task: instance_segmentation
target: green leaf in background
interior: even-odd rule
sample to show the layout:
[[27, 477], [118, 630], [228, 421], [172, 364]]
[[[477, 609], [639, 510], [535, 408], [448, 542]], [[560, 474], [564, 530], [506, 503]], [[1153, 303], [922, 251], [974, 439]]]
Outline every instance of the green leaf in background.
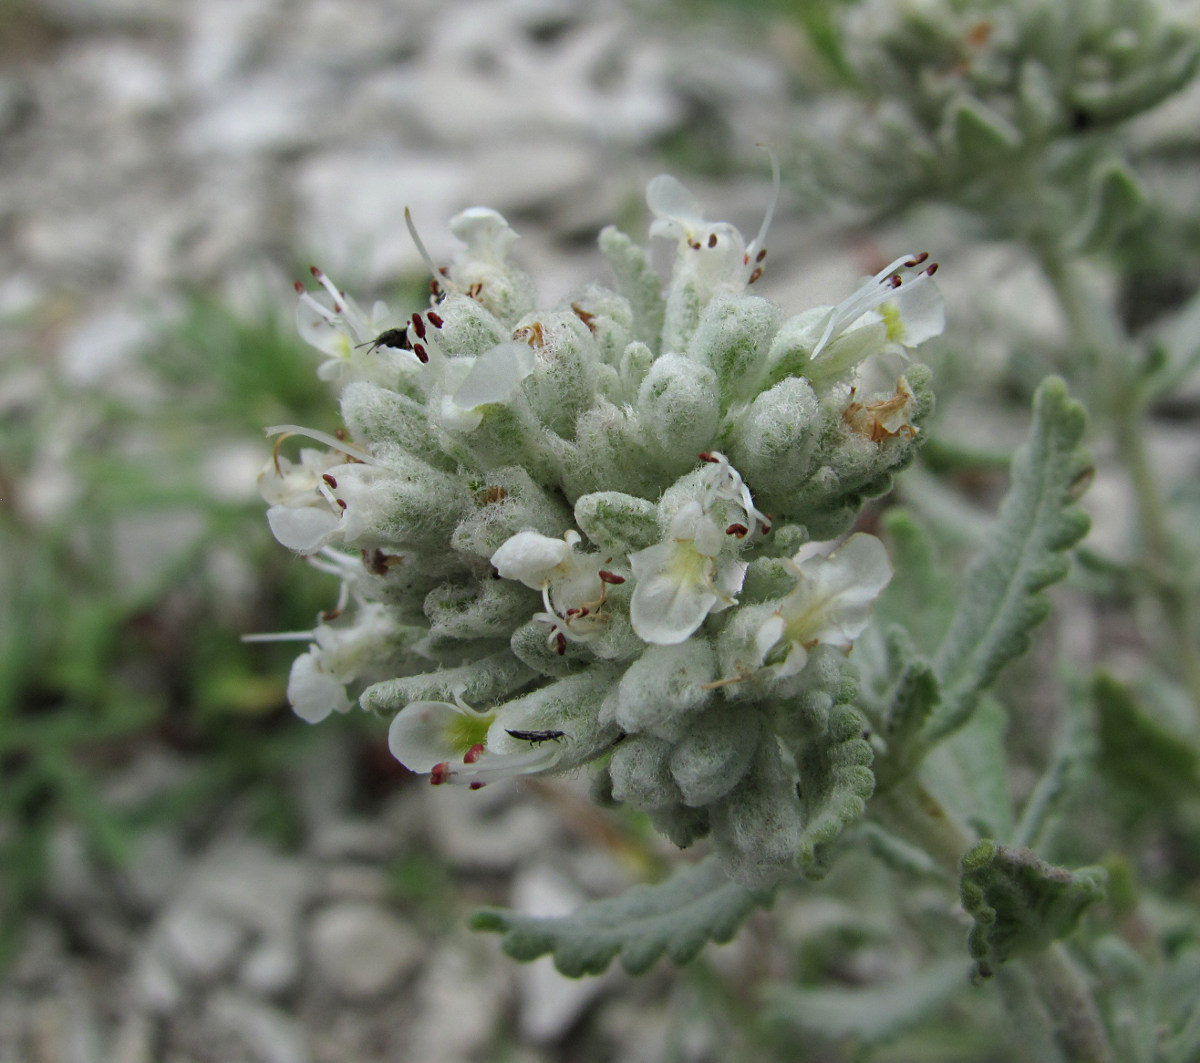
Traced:
[[1053, 838], [1081, 784], [1091, 774], [1093, 750], [1091, 722], [1084, 697], [1076, 690], [1067, 700], [1068, 716], [1050, 762], [1026, 800], [1018, 822], [1008, 837], [1009, 845], [1042, 850], [1047, 838]]
[[985, 838], [964, 855], [962, 862], [961, 901], [974, 923], [968, 937], [968, 948], [980, 976], [989, 977], [997, 966], [1015, 955], [1039, 951], [1072, 932], [1085, 909], [1105, 896], [1106, 871], [1099, 867], [1085, 867], [1074, 872], [1042, 862], [1032, 850], [1010, 848]]
[[966, 725], [933, 750], [923, 765], [922, 778], [926, 787], [945, 808], [953, 809], [959, 819], [972, 825], [979, 835], [1008, 838], [1012, 830], [1012, 800], [1007, 762], [1004, 756], [1006, 733], [1009, 721], [1008, 712], [993, 698], [985, 697]]
[[1114, 159], [1099, 168], [1092, 174], [1089, 189], [1089, 201], [1079, 227], [1070, 237], [1071, 243], [1082, 252], [1094, 252], [1112, 244], [1137, 221], [1140, 214], [1145, 208], [1145, 195], [1134, 173], [1122, 162]]
[[906, 1029], [925, 1021], [959, 991], [969, 985], [970, 963], [958, 956], [942, 960], [923, 970], [888, 983], [861, 988], [815, 988], [785, 987], [772, 992], [764, 1019], [772, 1025], [830, 1041], [869, 1045], [881, 1044]]
[[1092, 693], [1097, 713], [1098, 765], [1108, 780], [1136, 799], [1141, 807], [1169, 808], [1182, 799], [1200, 797], [1200, 751], [1188, 737], [1164, 725], [1143, 710], [1133, 692], [1126, 686], [1107, 674], [1099, 673], [1093, 682]]
[[524, 963], [550, 953], [558, 970], [569, 978], [602, 973], [616, 956], [629, 974], [643, 974], [665, 953], [677, 966], [691, 961], [708, 941], [727, 942], [754, 908], [770, 904], [774, 894], [753, 892], [728, 879], [714, 858], [682, 870], [660, 884], [635, 886], [620, 897], [587, 903], [566, 917], [538, 918], [500, 909], [483, 909], [473, 914], [470, 925], [476, 930], [501, 932], [504, 952]]
[[895, 507], [884, 514], [883, 527], [893, 564], [894, 578], [876, 605], [875, 616], [886, 624], [900, 625], [910, 635], [915, 646], [925, 654], [932, 653], [943, 638], [952, 616], [956, 595], [945, 566], [939, 562], [933, 541], [923, 524], [911, 510]]
[[1031, 433], [1014, 458], [1011, 485], [989, 540], [969, 570], [955, 617], [934, 659], [934, 669], [942, 683], [943, 699], [926, 729], [925, 741], [930, 746], [962, 725], [973, 711], [981, 691], [994, 680], [1001, 666], [1028, 649], [1032, 630], [1045, 618], [1050, 605], [1041, 591], [1064, 576], [1070, 564], [1064, 554], [1086, 534], [1089, 522], [1075, 500], [1090, 471], [1089, 458], [1078, 448], [1086, 424], [1083, 408], [1069, 398], [1063, 380], [1053, 377], [1044, 381], [1034, 397]]

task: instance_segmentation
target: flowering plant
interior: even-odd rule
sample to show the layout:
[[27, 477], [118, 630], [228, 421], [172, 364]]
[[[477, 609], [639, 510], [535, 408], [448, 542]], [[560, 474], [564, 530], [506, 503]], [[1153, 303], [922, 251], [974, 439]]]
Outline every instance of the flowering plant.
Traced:
[[[1043, 388], [1007, 506], [952, 620], [926, 645], [913, 640], [921, 624], [878, 603], [898, 624], [870, 627], [872, 607], [894, 578], [884, 542], [853, 526], [860, 511], [914, 456], [933, 402], [929, 371], [908, 352], [943, 329], [944, 307], [926, 254], [899, 256], [840, 303], [788, 316], [749, 289], [762, 273], [768, 220], [749, 243], [731, 224], [705, 221], [696, 198], [672, 176], [650, 181], [651, 234], [675, 245], [666, 290], [638, 243], [612, 227], [599, 235], [616, 287], [588, 286], [552, 310], [536, 309], [531, 281], [508, 256], [516, 234], [497, 212], [469, 209], [450, 223], [464, 247], [446, 269], [433, 266], [430, 305], [399, 321], [378, 305], [369, 318], [316, 268], [323, 295], [299, 287], [299, 330], [328, 357], [319, 373], [338, 387], [345, 434], [335, 437], [289, 425], [269, 429], [280, 441], [260, 480], [275, 538], [341, 581], [339, 605], [311, 632], [294, 633], [310, 645], [293, 666], [287, 693], [298, 714], [311, 722], [359, 704], [389, 721], [388, 746], [399, 761], [435, 784], [479, 787], [508, 777], [594, 768], [596, 798], [640, 810], [679, 847], [711, 838], [712, 856], [665, 882], [551, 921], [483, 911], [475, 925], [504, 932], [505, 948], [522, 959], [550, 951], [566, 973], [599, 971], [618, 953], [628, 970], [642, 971], [664, 952], [681, 962], [733, 929], [784, 882], [825, 873], [847, 828], [863, 819], [958, 861], [972, 839], [948, 833], [918, 771], [928, 752], [971, 720], [981, 692], [1043, 614], [1039, 592], [1066, 569], [1060, 555], [1087, 527], [1072, 503], [1086, 462], [1076, 450], [1083, 416], [1056, 381]], [[1055, 936], [1067, 932], [1098, 889], [1093, 873], [1069, 880], [1053, 907]], [[1024, 910], [1003, 922], [1007, 951], [1047, 932]], [[977, 872], [986, 901], [1014, 875], [1005, 851]], [[918, 533], [897, 517], [893, 549], [912, 555]], [[286, 459], [280, 444], [289, 435], [325, 444]], [[897, 564], [896, 585], [910, 595], [920, 566]], [[975, 937], [981, 970], [997, 946], [984, 928]]]

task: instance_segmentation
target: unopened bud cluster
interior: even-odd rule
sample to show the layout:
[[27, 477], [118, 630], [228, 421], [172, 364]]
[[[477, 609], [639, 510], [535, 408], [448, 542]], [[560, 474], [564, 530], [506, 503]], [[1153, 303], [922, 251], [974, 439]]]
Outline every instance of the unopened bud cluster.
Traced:
[[827, 153], [814, 143], [814, 164], [825, 167], [829, 188], [856, 198], [875, 216], [925, 200], [952, 201], [988, 221], [997, 234], [1021, 233], [1045, 247], [1049, 233], [1076, 249], [1095, 250], [1114, 240], [1139, 217], [1145, 194], [1127, 160], [1129, 149], [1116, 134], [1122, 123], [1157, 106], [1193, 78], [1200, 60], [1200, 32], [1179, 5], [1160, 0], [1003, 0], [869, 0], [845, 7], [843, 49], [869, 107], [858, 116], [840, 115], [846, 135]]
[[447, 268], [435, 270], [430, 305], [403, 322], [378, 304], [369, 316], [315, 269], [323, 294], [299, 287], [299, 331], [327, 356], [319, 374], [339, 388], [344, 437], [284, 425], [270, 431], [304, 438], [278, 445], [260, 480], [275, 538], [341, 580], [339, 608], [303, 637], [310, 647], [293, 665], [288, 695], [297, 713], [311, 722], [359, 703], [390, 720], [389, 745], [401, 763], [439, 783], [482, 784], [519, 774], [568, 772], [590, 762], [599, 769], [598, 794], [645, 811], [679, 845], [710, 833], [732, 874], [750, 885], [767, 884], [794, 861], [807, 818], [802, 795], [809, 747], [834, 733], [866, 796], [872, 783], [846, 655], [892, 572], [881, 542], [860, 532], [841, 543], [864, 499], [887, 490], [892, 473], [910, 460], [931, 401], [927, 371], [904, 351], [942, 329], [943, 306], [924, 255], [898, 258], [839, 305], [785, 317], [776, 305], [747, 291], [763, 269], [765, 228], [749, 245], [732, 225], [704, 221], [695, 198], [671, 176], [650, 182], [651, 234], [671, 240], [676, 250], [666, 290], [638, 244], [612, 227], [599, 236], [616, 286], [590, 285], [553, 309], [537, 310], [531, 279], [508, 258], [515, 233], [494, 210], [468, 209], [450, 223], [463, 248]]

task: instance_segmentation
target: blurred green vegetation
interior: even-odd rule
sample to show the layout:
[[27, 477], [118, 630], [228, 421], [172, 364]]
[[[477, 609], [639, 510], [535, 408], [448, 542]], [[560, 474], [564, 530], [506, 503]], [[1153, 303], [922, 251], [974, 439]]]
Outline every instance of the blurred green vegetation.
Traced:
[[[193, 296], [177, 319], [163, 325], [138, 366], [128, 396], [114, 397], [115, 388], [84, 390], [47, 378], [34, 405], [7, 417], [0, 461], [0, 556], [0, 768], [0, 963], [15, 945], [23, 911], [44, 887], [48, 840], [59, 823], [81, 825], [90, 850], [104, 864], [126, 860], [137, 832], [157, 822], [195, 822], [239, 800], [257, 827], [285, 843], [296, 839], [297, 818], [280, 778], [304, 747], [335, 732], [297, 727], [284, 693], [295, 644], [242, 644], [246, 631], [307, 630], [338, 593], [331, 580], [313, 575], [272, 540], [251, 482], [255, 448], [265, 462], [271, 451], [261, 427], [282, 420], [329, 428], [336, 409], [314, 371], [314, 357], [278, 311], [242, 317], [208, 296]], [[105, 781], [147, 744], [177, 752], [193, 769], [170, 791], [133, 804], [112, 799]], [[38, 477], [66, 475], [68, 500], [48, 515], [25, 503]], [[58, 469], [48, 469], [45, 454], [57, 449]]]

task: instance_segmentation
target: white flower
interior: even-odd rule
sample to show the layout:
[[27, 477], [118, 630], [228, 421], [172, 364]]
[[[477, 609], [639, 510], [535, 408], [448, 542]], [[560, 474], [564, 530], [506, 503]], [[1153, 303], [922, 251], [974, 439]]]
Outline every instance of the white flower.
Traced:
[[445, 427], [468, 431], [478, 426], [483, 418], [483, 407], [489, 404], [506, 402], [513, 397], [525, 377], [532, 373], [536, 365], [536, 357], [528, 344], [518, 341], [509, 341], [493, 347], [476, 358], [442, 359], [442, 379], [441, 420]]
[[828, 312], [822, 333], [811, 354], [814, 359], [831, 343], [868, 314], [874, 312], [873, 320], [882, 320], [888, 341], [912, 347], [942, 332], [945, 324], [944, 300], [932, 278], [937, 270], [937, 263], [927, 264], [928, 253], [901, 256], [863, 284], [852, 294]]
[[386, 304], [376, 300], [368, 316], [353, 299], [344, 293], [315, 265], [309, 270], [330, 296], [329, 305], [308, 292], [300, 282], [294, 282], [299, 298], [296, 315], [298, 331], [305, 341], [329, 357], [318, 369], [319, 379], [345, 384], [357, 378], [385, 384], [394, 374], [397, 362], [408, 354], [378, 341], [389, 332], [388, 325], [392, 322]]
[[637, 581], [630, 603], [630, 618], [635, 631], [645, 642], [664, 645], [683, 642], [698, 629], [710, 612], [719, 611], [736, 603], [734, 596], [741, 588], [747, 564], [733, 559], [717, 564], [726, 540], [726, 533], [699, 502], [689, 502], [678, 510], [672, 519], [667, 541], [630, 554], [630, 562]]
[[516, 580], [533, 589], [542, 591], [545, 612], [535, 614], [534, 619], [550, 624], [549, 642], [556, 645], [561, 653], [566, 649], [562, 640], [589, 641], [603, 630], [608, 615], [601, 608], [606, 601], [606, 583], [624, 583], [623, 578], [601, 569], [599, 555], [580, 555], [576, 549], [581, 540], [580, 534], [572, 529], [556, 540], [528, 529], [512, 536], [493, 555], [491, 560], [501, 577]]
[[389, 728], [388, 743], [393, 756], [412, 772], [429, 775], [433, 784], [466, 783], [476, 788], [494, 780], [548, 770], [563, 754], [563, 746], [553, 739], [532, 743], [519, 741], [510, 735], [495, 712], [478, 713], [459, 700], [458, 704], [433, 701], [418, 701], [405, 706], [393, 719]]
[[891, 580], [892, 570], [882, 543], [870, 534], [858, 533], [851, 536], [836, 551], [824, 556], [815, 552], [820, 547], [809, 543], [788, 564], [798, 579], [796, 585], [772, 615], [759, 627], [755, 640], [760, 662], [772, 667], [774, 676], [781, 678], [798, 673], [805, 666], [809, 649], [818, 643], [848, 650], [867, 625], [871, 605]]
[[302, 448], [299, 455], [300, 461], [295, 463], [277, 453], [267, 463], [259, 474], [258, 485], [262, 498], [271, 505], [292, 506], [314, 505], [321, 496], [321, 486], [328, 486], [324, 478], [335, 467], [345, 463], [345, 455], [311, 448]]
[[412, 239], [433, 277], [434, 293], [458, 294], [475, 300], [502, 321], [513, 322], [533, 309], [533, 287], [528, 275], [507, 260], [508, 252], [517, 235], [503, 216], [491, 208], [472, 207], [455, 216], [450, 223], [451, 232], [467, 246], [456, 253], [449, 269], [438, 269], [419, 238], [410, 214], [406, 211], [406, 222]]
[[759, 525], [765, 532], [770, 530], [771, 520], [754, 506], [752, 495], [740, 474], [721, 452], [711, 451], [701, 455], [701, 460], [707, 463], [704, 478], [705, 499], [702, 504], [706, 512], [711, 512], [716, 500], [729, 502], [743, 511], [747, 527], [741, 537], [752, 535]]
[[765, 256], [763, 245], [779, 194], [779, 174], [777, 161], [773, 152], [771, 157], [774, 180], [772, 200], [758, 234], [748, 246], [737, 227], [725, 222], [710, 222], [705, 219], [697, 199], [680, 181], [668, 174], [659, 174], [647, 184], [646, 201], [655, 217], [648, 231], [651, 237], [660, 236], [675, 240], [679, 248], [674, 285], [685, 275], [695, 281], [707, 299], [721, 292], [738, 293], [761, 273], [760, 264]]
[[322, 481], [308, 503], [272, 505], [266, 513], [273, 534], [282, 545], [303, 554], [310, 554], [335, 541], [354, 546], [358, 539], [377, 525], [380, 508], [388, 503], [387, 492], [377, 489], [382, 481], [395, 479], [395, 474], [379, 466], [356, 462], [334, 466], [322, 476]]
[[[310, 641], [309, 649], [292, 663], [287, 689], [288, 700], [296, 714], [309, 723], [321, 722], [333, 712], [347, 713], [353, 704], [346, 693], [346, 686], [359, 680], [370, 681], [383, 676], [401, 648], [403, 632], [383, 603], [365, 602], [360, 605], [353, 623], [337, 627], [323, 622], [310, 632], [286, 632], [242, 636], [247, 642]], [[341, 616], [349, 598], [350, 583], [363, 571], [357, 560], [333, 551], [325, 551], [334, 561], [316, 565], [343, 578], [338, 605], [328, 617]]]

